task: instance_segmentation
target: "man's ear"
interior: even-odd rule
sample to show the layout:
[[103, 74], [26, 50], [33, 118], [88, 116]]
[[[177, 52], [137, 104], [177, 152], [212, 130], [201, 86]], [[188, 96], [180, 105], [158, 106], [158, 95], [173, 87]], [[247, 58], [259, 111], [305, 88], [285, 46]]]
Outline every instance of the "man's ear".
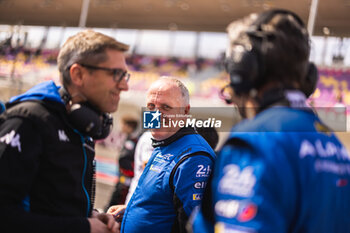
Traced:
[[188, 114], [190, 110], [190, 105], [187, 105], [185, 108], [185, 114]]
[[82, 86], [83, 84], [83, 72], [82, 67], [78, 64], [73, 64], [70, 68], [70, 75], [72, 83], [76, 86]]

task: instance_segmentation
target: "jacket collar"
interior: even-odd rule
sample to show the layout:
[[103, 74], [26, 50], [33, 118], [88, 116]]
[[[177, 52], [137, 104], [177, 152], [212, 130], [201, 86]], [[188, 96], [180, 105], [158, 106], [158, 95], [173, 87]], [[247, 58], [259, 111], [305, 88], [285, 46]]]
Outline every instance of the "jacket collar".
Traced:
[[187, 128], [182, 128], [179, 130], [173, 135], [168, 138], [167, 138], [163, 140], [159, 140], [159, 141], [152, 138], [152, 145], [154, 148], [159, 147], [167, 146], [173, 142], [177, 140], [186, 135], [191, 134], [195, 134], [197, 133], [194, 128], [189, 127]]

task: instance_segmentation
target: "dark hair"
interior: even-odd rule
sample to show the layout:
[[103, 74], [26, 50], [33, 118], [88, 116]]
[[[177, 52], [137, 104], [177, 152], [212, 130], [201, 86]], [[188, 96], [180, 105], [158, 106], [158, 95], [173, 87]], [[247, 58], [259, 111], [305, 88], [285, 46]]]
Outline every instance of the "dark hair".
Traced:
[[279, 81], [283, 83], [287, 86], [292, 86], [294, 81], [301, 84], [306, 76], [308, 66], [309, 54], [310, 50], [309, 39], [306, 29], [299, 24], [294, 18], [289, 15], [283, 15], [279, 14], [272, 18], [269, 25], [273, 26], [274, 30], [266, 52], [263, 56], [265, 61], [265, 73], [266, 81]]
[[129, 126], [131, 128], [132, 128], [133, 131], [135, 131], [138, 125], [138, 120], [132, 117], [127, 116], [123, 116], [125, 117], [122, 117], [122, 121], [124, 125], [125, 124]]
[[201, 128], [196, 128], [196, 131], [206, 140], [214, 151], [217, 145], [219, 140], [219, 136], [216, 129], [213, 127], [199, 127]]

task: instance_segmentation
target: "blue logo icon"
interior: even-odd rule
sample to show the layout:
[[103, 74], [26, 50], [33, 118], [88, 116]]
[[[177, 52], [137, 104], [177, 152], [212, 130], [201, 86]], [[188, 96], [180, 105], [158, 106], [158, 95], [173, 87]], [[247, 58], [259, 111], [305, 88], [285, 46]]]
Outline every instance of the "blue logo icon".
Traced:
[[146, 129], [157, 129], [161, 128], [161, 123], [160, 118], [161, 114], [158, 109], [157, 111], [144, 111], [143, 114], [143, 128]]

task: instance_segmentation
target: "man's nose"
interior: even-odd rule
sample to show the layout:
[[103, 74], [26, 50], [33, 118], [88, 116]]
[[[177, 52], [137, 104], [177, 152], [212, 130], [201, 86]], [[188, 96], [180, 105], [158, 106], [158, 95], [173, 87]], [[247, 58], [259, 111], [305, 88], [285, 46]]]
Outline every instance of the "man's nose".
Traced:
[[122, 79], [118, 84], [118, 88], [122, 91], [128, 91], [129, 87], [129, 86], [128, 82], [124, 79]]

